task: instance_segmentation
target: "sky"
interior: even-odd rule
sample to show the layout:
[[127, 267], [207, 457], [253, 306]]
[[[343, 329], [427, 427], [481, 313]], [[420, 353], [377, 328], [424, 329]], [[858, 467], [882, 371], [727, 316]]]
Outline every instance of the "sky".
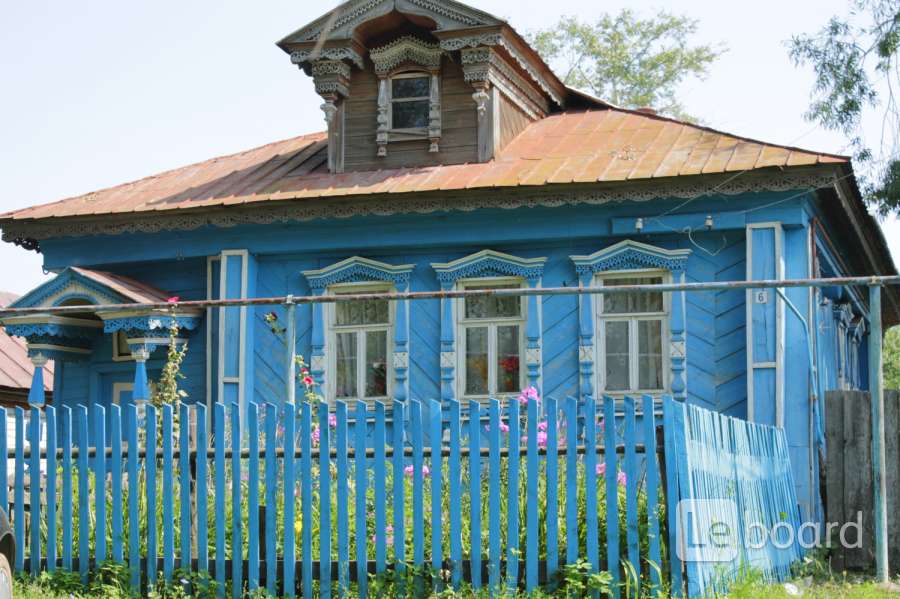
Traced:
[[[337, 0], [190, 0], [157, 0], [153, 2], [0, 0], [0, 212], [86, 193], [209, 158], [324, 129], [324, 120], [311, 82], [276, 45], [276, 41], [333, 8]], [[739, 135], [827, 152], [847, 153], [847, 140], [838, 134], [820, 130], [803, 119], [812, 82], [811, 70], [792, 65], [784, 42], [794, 34], [818, 30], [832, 14], [844, 14], [848, 0], [809, 0], [736, 2], [681, 0], [677, 3], [607, 0], [468, 0], [471, 5], [506, 19], [521, 33], [548, 26], [565, 14], [590, 19], [628, 7], [645, 16], [664, 9], [700, 20], [695, 43], [724, 44], [729, 50], [713, 65], [706, 80], [690, 80], [681, 87], [679, 97], [689, 113], [699, 116], [707, 125]], [[0, 246], [0, 290], [24, 293], [44, 281], [41, 256], [3, 242]], [[896, 260], [900, 255], [900, 223], [893, 219], [884, 224]], [[872, 118], [865, 125], [875, 138], [881, 123]]]

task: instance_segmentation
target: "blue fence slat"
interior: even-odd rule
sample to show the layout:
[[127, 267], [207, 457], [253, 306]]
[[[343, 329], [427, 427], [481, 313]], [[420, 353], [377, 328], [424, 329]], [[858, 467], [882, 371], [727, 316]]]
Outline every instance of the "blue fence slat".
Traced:
[[640, 479], [636, 449], [637, 440], [636, 435], [635, 408], [634, 399], [630, 397], [624, 397], [624, 432], [625, 454], [624, 467], [626, 478], [626, 537], [628, 549], [628, 559], [630, 566], [630, 571], [638, 575], [632, 580], [634, 593], [638, 597], [640, 593], [640, 568], [638, 518], [638, 487]]
[[[674, 452], [676, 463], [671, 475], [677, 477], [679, 490], [679, 495], [683, 498], [689, 498], [690, 474], [686, 466], [688, 462], [686, 445], [687, 429], [685, 407], [684, 403], [672, 401], [673, 411]], [[685, 566], [687, 576], [685, 580], [688, 588], [688, 596], [693, 597], [698, 596], [701, 591], [697, 562], [686, 559]]]
[[98, 565], [108, 558], [106, 536], [106, 506], [107, 488], [106, 483], [107, 477], [106, 450], [106, 411], [103, 406], [95, 404], [91, 408], [94, 413], [96, 454], [94, 460], [95, 497], [95, 558]]
[[566, 534], [566, 564], [573, 564], [578, 561], [579, 548], [578, 531], [577, 480], [578, 476], [577, 471], [578, 456], [575, 450], [578, 444], [577, 401], [574, 397], [568, 397], [565, 403], [566, 419], [566, 504], [565, 508]]
[[179, 411], [179, 460], [178, 464], [179, 480], [180, 550], [180, 568], [186, 571], [190, 571], [192, 563], [191, 538], [192, 527], [191, 492], [190, 439], [190, 414], [189, 407], [181, 402], [178, 407]]
[[461, 442], [460, 419], [460, 405], [458, 401], [450, 400], [449, 408], [450, 455], [448, 461], [450, 506], [456, 506], [449, 509], [450, 531], [450, 539], [451, 581], [455, 589], [459, 587], [462, 577], [462, 535], [461, 520], [462, 504], [461, 481], [461, 463], [460, 446]]
[[366, 522], [366, 500], [368, 476], [366, 462], [366, 444], [367, 412], [365, 403], [360, 401], [356, 403], [354, 431], [355, 435], [354, 460], [356, 486], [355, 493], [355, 528], [358, 592], [361, 599], [367, 597], [367, 553], [366, 549], [368, 536]]
[[663, 397], [664, 417], [663, 430], [664, 430], [666, 478], [666, 502], [668, 507], [666, 511], [669, 546], [668, 556], [670, 567], [670, 584], [673, 597], [681, 597], [683, 593], [683, 579], [682, 575], [683, 565], [674, 549], [677, 545], [677, 517], [675, 511], [671, 507], [677, 505], [680, 498], [678, 487], [676, 462], [675, 458], [674, 403], [671, 397]]
[[[79, 533], [79, 570], [83, 582], [87, 582], [90, 565], [89, 543], [90, 537], [88, 449], [90, 445], [88, 420], [89, 416], [87, 408], [83, 405], [78, 405], [75, 412], [78, 431], [78, 442], [79, 446], [78, 461], [78, 511]], [[21, 409], [17, 408], [17, 436], [16, 471], [20, 473], [19, 450], [23, 445], [20, 435], [19, 418]], [[17, 477], [17, 506], [22, 504], [18, 499], [21, 480]], [[24, 530], [21, 531], [23, 541], [20, 546], [24, 546]], [[21, 554], [17, 552], [17, 562]], [[17, 531], [17, 544], [18, 538], [19, 531]], [[19, 518], [18, 523], [23, 521]]]
[[336, 425], [335, 438], [337, 461], [337, 478], [336, 483], [337, 509], [337, 546], [339, 595], [343, 597], [348, 593], [349, 585], [349, 481], [348, 447], [347, 404], [343, 402], [337, 402], [335, 408]]
[[199, 403], [195, 405], [196, 421], [196, 441], [197, 455], [196, 478], [196, 509], [197, 531], [197, 571], [204, 574], [209, 573], [208, 546], [208, 465], [207, 409], [205, 404]]
[[[30, 573], [35, 574], [40, 570], [42, 552], [41, 547], [41, 487], [40, 446], [42, 422], [40, 409], [32, 407], [30, 411], [29, 432], [29, 446], [30, 450], [29, 469], [30, 493], [30, 565], [29, 569]], [[105, 508], [105, 495], [97, 495], [102, 498]]]
[[265, 406], [265, 509], [266, 569], [266, 585], [267, 593], [273, 597], [277, 595], [277, 544], [277, 499], [278, 481], [276, 452], [277, 448], [277, 428], [278, 410], [277, 406], [268, 402]]
[[124, 543], [123, 486], [122, 482], [123, 464], [123, 448], [122, 417], [120, 405], [112, 404], [110, 408], [109, 420], [110, 424], [110, 434], [112, 451], [110, 464], [112, 500], [111, 504], [112, 542], [112, 559], [117, 563], [124, 563]]
[[539, 466], [538, 443], [538, 404], [536, 399], [530, 398], [527, 404], [527, 426], [526, 485], [526, 592], [530, 593], [537, 587], [538, 581], [539, 505], [538, 500], [538, 482]]
[[139, 476], [140, 460], [139, 455], [137, 409], [135, 404], [131, 403], [125, 405], [125, 441], [128, 447], [127, 460], [128, 500], [128, 556], [131, 588], [139, 589], [141, 580], [140, 563], [140, 525], [139, 518], [140, 494]]
[[646, 395], [643, 398], [643, 418], [646, 455], [646, 485], [649, 551], [648, 557], [650, 564], [650, 584], [649, 591], [652, 596], [661, 585], [661, 570], [662, 566], [659, 519], [659, 475], [657, 458], [655, 404], [652, 396]]
[[231, 554], [232, 576], [232, 593], [233, 599], [240, 599], [243, 595], [243, 538], [241, 508], [242, 495], [241, 482], [241, 474], [242, 470], [241, 461], [241, 405], [233, 402], [230, 406], [230, 423], [232, 478], [231, 484], [232, 498], [232, 549]]
[[[14, 499], [14, 514], [13, 525], [16, 547], [25, 548], [25, 534], [26, 528], [24, 506], [25, 472], [24, 452], [25, 438], [24, 410], [20, 407], [15, 407], [15, 457], [14, 468], [15, 472]], [[16, 551], [15, 566], [16, 573], [24, 571], [24, 561], [25, 551]], [[82, 513], [86, 514], [86, 510]]]
[[386, 443], [385, 414], [385, 405], [378, 401], [375, 405], [375, 419], [374, 434], [372, 442], [374, 453], [374, 476], [373, 485], [374, 489], [375, 527], [374, 541], [375, 547], [375, 565], [376, 573], [380, 574], [384, 571], [386, 559], [386, 459], [385, 455]]
[[443, 566], [442, 544], [443, 538], [443, 512], [441, 504], [442, 492], [442, 414], [441, 403], [434, 400], [429, 400], [429, 434], [431, 446], [431, 469], [430, 473], [431, 493], [431, 567], [436, 570], [441, 570]]
[[284, 495], [283, 524], [284, 528], [283, 551], [284, 566], [283, 570], [284, 588], [283, 592], [286, 597], [293, 597], [295, 593], [295, 567], [296, 557], [295, 534], [295, 500], [296, 484], [295, 480], [296, 464], [295, 454], [296, 448], [296, 406], [292, 403], [285, 403], [284, 408], [284, 423], [285, 427], [283, 443], [284, 449], [283, 471], [284, 485], [283, 491]]
[[301, 551], [303, 596], [307, 598], [312, 596], [312, 496], [312, 431], [311, 405], [309, 401], [303, 401], [301, 405], [301, 432], [300, 436], [301, 454], [301, 487], [302, 535]]
[[[52, 573], [56, 568], [58, 556], [57, 551], [57, 503], [58, 499], [57, 484], [57, 424], [56, 411], [53, 406], [45, 406], [45, 412], [47, 435], [47, 443], [46, 476], [47, 480], [46, 489], [47, 514], [46, 519], [47, 527], [47, 570]], [[4, 425], [6, 420], [0, 420]], [[0, 481], [5, 481], [5, 478], [0, 478]]]
[[508, 402], [509, 420], [509, 428], [508, 447], [509, 451], [508, 464], [508, 498], [507, 521], [507, 586], [511, 589], [518, 588], [519, 534], [519, 473], [520, 425], [519, 402], [512, 398]]
[[248, 518], [248, 551], [247, 556], [248, 566], [247, 583], [248, 589], [251, 593], [258, 588], [259, 574], [259, 446], [259, 414], [258, 405], [254, 402], [247, 403], [248, 459], [247, 494]]
[[619, 598], [620, 564], [619, 529], [618, 503], [617, 458], [616, 448], [617, 444], [616, 431], [615, 400], [611, 397], [605, 396], [603, 405], [604, 417], [604, 440], [606, 473], [607, 537], [607, 568], [612, 578], [612, 596]]
[[214, 515], [215, 537], [215, 574], [217, 585], [217, 590], [219, 597], [224, 597], [225, 591], [226, 528], [227, 528], [225, 507], [226, 495], [226, 461], [225, 457], [226, 441], [226, 416], [224, 403], [216, 402], [213, 407], [214, 461]]
[[174, 475], [173, 442], [174, 431], [173, 426], [173, 406], [165, 403], [162, 407], [162, 431], [161, 429], [163, 453], [162, 488], [163, 522], [162, 528], [163, 536], [163, 574], [165, 582], [171, 582], [174, 569], [175, 549], [174, 536], [175, 532], [174, 521]]
[[330, 442], [331, 430], [328, 405], [321, 402], [319, 409], [320, 448], [319, 459], [319, 525], [320, 529], [319, 548], [320, 576], [320, 598], [327, 599], [331, 596], [331, 567], [332, 563], [331, 540], [332, 533], [331, 510], [331, 479]]
[[482, 554], [481, 543], [482, 528], [481, 523], [481, 455], [480, 451], [481, 431], [481, 407], [479, 401], [471, 400], [469, 404], [469, 457], [470, 533], [471, 584], [476, 590], [482, 586], [481, 558]]
[[546, 539], [547, 553], [546, 562], [548, 580], [554, 580], [558, 570], [559, 549], [558, 530], [558, 440], [558, 405], [555, 398], [546, 398], [545, 403], [546, 414], [547, 452], [546, 474], [547, 504]]
[[405, 403], [401, 401], [395, 401], [393, 405], [393, 447], [394, 451], [392, 463], [393, 479], [393, 506], [394, 562], [395, 568], [402, 573], [404, 569], [406, 556], [405, 533], [405, 490], [404, 441]]
[[8, 427], [7, 412], [5, 408], [0, 407], [0, 422], [2, 422], [2, 426], [0, 426], [0, 457], [0, 483], [0, 507], [9, 514], [9, 508], [10, 508], [8, 491], [9, 487], [8, 483], [9, 479], [8, 466], [8, 444], [7, 433]]
[[[64, 569], [71, 571], [73, 562], [73, 491], [72, 482], [73, 470], [72, 411], [70, 407], [64, 406], [61, 409], [62, 431], [62, 490], [61, 494], [62, 564]], [[6, 455], [7, 450], [4, 446], [0, 455]], [[8, 503], [4, 500], [2, 506], [7, 507]], [[2, 418], [4, 422], [6, 416], [4, 411]], [[5, 465], [7, 460], [2, 460]]]
[[146, 491], [148, 510], [147, 537], [147, 576], [148, 584], [153, 585], [157, 582], [158, 560], [158, 554], [157, 489], [157, 464], [156, 453], [158, 445], [157, 428], [157, 411], [154, 405], [147, 404], [145, 408], [145, 421], [147, 457], [145, 461], [146, 479]]
[[410, 429], [412, 436], [413, 461], [413, 563], [418, 567], [424, 566], [424, 517], [423, 468], [424, 464], [423, 449], [423, 419], [421, 402], [414, 400], [410, 400]]
[[489, 428], [488, 433], [489, 455], [489, 553], [489, 585], [495, 592], [500, 585], [501, 539], [500, 517], [501, 509], [501, 459], [500, 454], [501, 432], [500, 403], [495, 399], [491, 399], [489, 406]]
[[[587, 559], [591, 566], [593, 572], [597, 572], [601, 569], [599, 563], [598, 542], [597, 467], [597, 413], [595, 399], [589, 396], [584, 401], [584, 442], [585, 448], [584, 465], [585, 471], [586, 549]], [[612, 453], [615, 456], [615, 450], [611, 449]], [[606, 451], [606, 456], [611, 452]], [[614, 470], [612, 476], [615, 477]], [[611, 475], [607, 472], [607, 476]]]

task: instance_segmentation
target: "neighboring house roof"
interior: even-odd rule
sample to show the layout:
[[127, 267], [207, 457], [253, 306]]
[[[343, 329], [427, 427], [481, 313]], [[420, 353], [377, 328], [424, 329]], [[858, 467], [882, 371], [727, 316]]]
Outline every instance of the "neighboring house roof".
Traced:
[[[25, 339], [9, 336], [1, 326], [0, 328], [0, 399], [5, 399], [12, 395], [21, 395], [23, 402], [30, 388], [34, 368], [28, 356]], [[53, 369], [54, 365], [51, 360], [44, 368], [44, 387], [46, 393], [51, 393], [53, 389]], [[0, 291], [0, 307], [7, 306], [19, 297], [14, 294]]]
[[612, 108], [602, 110], [556, 114], [535, 122], [503, 149], [499, 158], [483, 164], [445, 165], [330, 174], [326, 165], [327, 142], [325, 133], [306, 135], [274, 143], [237, 154], [217, 158], [111, 188], [48, 204], [21, 209], [0, 216], [0, 226], [8, 227], [44, 219], [142, 213], [157, 214], [177, 210], [221, 207], [288, 200], [418, 192], [506, 188], [574, 183], [608, 183], [707, 174], [736, 173], [760, 169], [850, 163], [847, 157], [770, 144], [643, 112]]

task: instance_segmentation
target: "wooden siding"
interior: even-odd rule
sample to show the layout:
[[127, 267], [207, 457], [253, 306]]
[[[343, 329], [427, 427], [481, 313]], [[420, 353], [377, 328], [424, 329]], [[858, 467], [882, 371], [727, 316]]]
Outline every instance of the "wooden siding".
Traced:
[[354, 69], [351, 81], [350, 96], [346, 101], [344, 171], [368, 170], [477, 162], [477, 118], [472, 87], [464, 81], [462, 70], [456, 63], [445, 59], [443, 64], [441, 93], [442, 105], [442, 136], [439, 153], [428, 153], [429, 141], [391, 142], [388, 146], [388, 156], [378, 159], [376, 142], [378, 79], [371, 65], [365, 70]]
[[501, 153], [503, 148], [522, 132], [533, 121], [512, 101], [505, 95], [500, 93], [500, 143]]

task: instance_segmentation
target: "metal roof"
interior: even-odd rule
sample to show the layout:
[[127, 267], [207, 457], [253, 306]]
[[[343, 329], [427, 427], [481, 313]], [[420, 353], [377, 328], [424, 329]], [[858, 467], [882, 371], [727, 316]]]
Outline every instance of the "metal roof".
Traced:
[[233, 155], [219, 157], [118, 186], [51, 203], [17, 210], [0, 216], [0, 225], [23, 225], [34, 220], [111, 215], [150, 215], [186, 209], [205, 209], [288, 200], [457, 190], [510, 188], [551, 184], [623, 182], [680, 176], [744, 172], [756, 169], [851, 163], [848, 157], [771, 144], [644, 112], [613, 108], [555, 114], [533, 123], [502, 150], [499, 157], [487, 163], [404, 168], [334, 174], [327, 172], [327, 144], [324, 132], [284, 140]]

